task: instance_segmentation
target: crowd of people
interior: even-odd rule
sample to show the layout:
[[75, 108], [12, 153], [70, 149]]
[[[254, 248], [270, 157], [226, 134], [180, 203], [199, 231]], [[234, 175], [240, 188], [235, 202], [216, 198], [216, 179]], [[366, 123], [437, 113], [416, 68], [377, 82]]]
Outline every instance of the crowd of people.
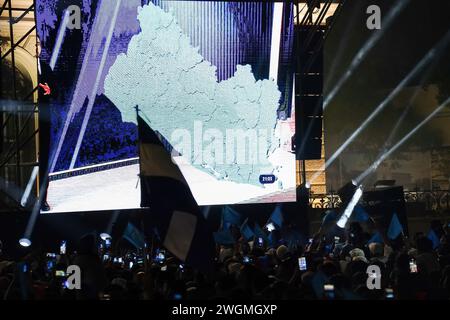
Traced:
[[[34, 250], [18, 261], [11, 261], [5, 252], [0, 253], [0, 297], [5, 300], [90, 299], [116, 300], [131, 299], [156, 300], [167, 299], [171, 300], [238, 299], [254, 300], [275, 299], [381, 300], [388, 299], [450, 299], [450, 233], [443, 227], [437, 248], [424, 233], [417, 233], [408, 239], [402, 235], [389, 243], [381, 241], [370, 242], [371, 236], [357, 222], [353, 222], [340, 237], [317, 234], [302, 245], [298, 243], [284, 243], [281, 238], [275, 246], [269, 247], [259, 238], [249, 242], [240, 238], [236, 244], [228, 246], [218, 246], [214, 264], [214, 273], [203, 274], [182, 263], [162, 248], [143, 251], [126, 249], [122, 240], [109, 247], [102, 244], [99, 251], [99, 239], [92, 235], [84, 236], [73, 251], [66, 254], [55, 254]], [[68, 290], [66, 268], [70, 265], [78, 265], [81, 271], [81, 290]], [[380, 288], [371, 290], [368, 285], [368, 266], [379, 266]]]

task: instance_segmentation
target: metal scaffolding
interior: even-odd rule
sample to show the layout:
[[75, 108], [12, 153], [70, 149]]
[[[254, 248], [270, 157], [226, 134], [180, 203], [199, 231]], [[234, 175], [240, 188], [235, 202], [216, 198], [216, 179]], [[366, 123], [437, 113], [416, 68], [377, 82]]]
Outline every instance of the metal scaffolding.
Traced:
[[[25, 189], [31, 185], [31, 194], [36, 194], [38, 189], [36, 179], [30, 179], [33, 170], [38, 164], [37, 160], [38, 140], [38, 125], [37, 86], [31, 79], [26, 79], [19, 69], [17, 58], [18, 52], [36, 30], [36, 22], [34, 13], [35, 3], [31, 0], [29, 6], [23, 7], [24, 1], [21, 1], [22, 6], [17, 6], [14, 0], [5, 0], [0, 6], [0, 18], [2, 23], [9, 26], [9, 32], [1, 35], [0, 54], [0, 192], [0, 212], [24, 208], [27, 204], [23, 196]], [[38, 65], [37, 61], [38, 53], [38, 47], [37, 36], [35, 36], [35, 56], [36, 76]]]
[[[345, 0], [295, 0], [295, 5], [294, 20], [296, 27], [308, 31], [303, 41], [295, 41], [295, 46], [294, 51], [296, 55], [294, 59], [299, 59], [299, 55], [304, 55], [305, 52], [310, 52], [308, 61], [302, 61], [301, 72], [298, 69], [296, 72], [308, 74], [316, 61], [323, 47], [324, 43], [336, 20], [338, 15], [341, 13]], [[302, 175], [297, 176], [298, 184], [307, 182], [306, 173], [306, 160], [299, 160], [297, 171]], [[317, 32], [323, 32], [319, 41], [313, 41]], [[320, 112], [316, 107], [315, 113], [316, 117]], [[301, 124], [296, 123], [296, 127]], [[297, 91], [295, 94], [299, 94]]]

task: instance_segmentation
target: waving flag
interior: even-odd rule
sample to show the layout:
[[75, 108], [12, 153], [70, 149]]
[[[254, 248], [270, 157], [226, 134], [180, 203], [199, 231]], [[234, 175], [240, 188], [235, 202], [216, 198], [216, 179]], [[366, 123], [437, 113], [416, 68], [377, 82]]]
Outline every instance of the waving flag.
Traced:
[[155, 133], [138, 114], [139, 146], [140, 153], [141, 207], [149, 207], [164, 247], [179, 259], [202, 271], [211, 271], [215, 248], [213, 234], [209, 229], [199, 207], [196, 202], [186, 181], [177, 165], [173, 162], [169, 153]]
[[379, 232], [377, 232], [371, 237], [372, 238], [368, 240], [367, 244], [374, 243], [384, 243], [383, 239]]
[[259, 238], [259, 237], [263, 238], [266, 243], [268, 242], [268, 239], [265, 232], [264, 231], [260, 226], [259, 224], [255, 222], [254, 229], [254, 236]]
[[390, 224], [387, 232], [387, 236], [392, 240], [396, 239], [403, 231], [403, 228], [400, 222], [396, 213], [395, 212], [392, 216]]
[[353, 211], [352, 219], [350, 220], [360, 222], [365, 222], [369, 220], [369, 215], [361, 205], [356, 205]]
[[277, 204], [269, 219], [269, 221], [273, 222], [278, 228], [281, 228], [283, 224], [283, 216], [281, 208], [281, 204]]
[[223, 229], [227, 229], [232, 225], [239, 226], [241, 223], [241, 217], [240, 213], [236, 211], [229, 206], [224, 206], [222, 210], [222, 227]]
[[143, 248], [145, 245], [145, 239], [142, 233], [135, 226], [135, 225], [130, 222], [129, 222], [125, 230], [124, 229], [123, 238], [124, 238], [129, 241], [132, 245], [139, 249], [139, 248]]
[[433, 249], [436, 249], [440, 244], [440, 240], [436, 233], [433, 229], [430, 229], [429, 234], [428, 232], [427, 238], [432, 241], [433, 245]]
[[248, 241], [252, 239], [255, 235], [252, 229], [249, 227], [248, 222], [248, 217], [241, 226], [240, 231], [242, 236]]

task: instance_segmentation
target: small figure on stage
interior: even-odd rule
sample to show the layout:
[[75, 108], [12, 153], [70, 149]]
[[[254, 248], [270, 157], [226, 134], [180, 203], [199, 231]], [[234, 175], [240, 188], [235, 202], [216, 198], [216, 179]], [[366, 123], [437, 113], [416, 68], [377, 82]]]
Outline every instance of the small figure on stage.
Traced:
[[[38, 92], [39, 92], [38, 98], [39, 108], [39, 184], [40, 186], [39, 191], [40, 207], [42, 211], [50, 211], [50, 207], [47, 201], [47, 191], [49, 184], [48, 174], [49, 168], [50, 139], [51, 127], [51, 115], [49, 102], [52, 95], [48, 94], [49, 90], [45, 90], [45, 87], [51, 89], [53, 82], [50, 78], [52, 71], [50, 67], [45, 63], [38, 59], [39, 67], [39, 75], [43, 83], [45, 83], [44, 87], [39, 86]], [[40, 43], [38, 39], [38, 55], [40, 52]], [[41, 78], [45, 76], [45, 80]]]

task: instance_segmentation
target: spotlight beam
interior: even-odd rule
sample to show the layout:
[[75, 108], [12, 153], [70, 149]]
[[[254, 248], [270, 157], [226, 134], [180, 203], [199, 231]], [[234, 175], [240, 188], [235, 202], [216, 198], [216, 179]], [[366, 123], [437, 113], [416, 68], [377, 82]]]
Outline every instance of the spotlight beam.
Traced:
[[[408, 103], [407, 107], [404, 109], [400, 117], [389, 134], [384, 144], [382, 149], [379, 153], [377, 157], [378, 158], [382, 156], [384, 152], [386, 152], [392, 144], [392, 141], [401, 125], [406, 117], [412, 106], [414, 101], [417, 97], [421, 89], [417, 88], [416, 88]], [[433, 68], [429, 68], [426, 73], [421, 80], [420, 84], [420, 88], [424, 84], [429, 77], [431, 73], [432, 70], [434, 70], [434, 66]], [[363, 181], [358, 180], [358, 178], [354, 179], [357, 183], [361, 183]], [[436, 65], [438, 61], [437, 60], [433, 63]], [[363, 178], [367, 178], [367, 176]]]
[[337, 223], [337, 227], [344, 228], [352, 214], [355, 207], [358, 203], [363, 194], [363, 190], [361, 184], [356, 190], [351, 200], [347, 206], [344, 212], [341, 216]]
[[450, 97], [439, 106], [421, 122], [412, 130], [386, 152], [382, 155], [364, 172], [355, 180], [362, 181], [372, 172], [377, 169], [380, 164], [388, 157], [400, 147], [412, 136], [421, 128], [426, 124], [437, 114], [445, 108], [450, 102]]
[[21, 199], [21, 203], [22, 207], [25, 207], [27, 203], [33, 186], [39, 171], [39, 167], [37, 166], [35, 166], [32, 171], [31, 175]]
[[105, 65], [114, 31], [116, 24], [118, 15], [122, 0], [117, 0], [114, 10], [111, 24], [110, 24], [103, 51], [95, 82], [91, 93], [81, 127], [79, 136], [78, 137], [74, 152], [73, 153], [69, 169], [73, 169], [75, 165], [78, 155], [86, 130], [93, 108]]
[[50, 67], [53, 71], [57, 62], [60, 51], [64, 38], [68, 23], [69, 19], [69, 11], [65, 9], [64, 13], [63, 20], [59, 28], [57, 37], [55, 45], [52, 54], [50, 62]]
[[330, 158], [326, 160], [325, 165], [311, 177], [310, 183], [314, 182], [317, 177], [333, 163], [342, 153], [371, 122], [401, 91], [408, 83], [411, 79], [415, 78], [422, 69], [430, 62], [437, 58], [438, 54], [442, 52], [447, 45], [450, 39], [450, 29], [443, 38], [439, 42], [439, 43], [430, 50], [413, 69], [395, 88], [376, 108], [366, 119], [335, 152]]
[[373, 33], [369, 39], [354, 57], [350, 66], [344, 75], [339, 79], [337, 83], [330, 92], [327, 96], [324, 101], [323, 107], [324, 111], [326, 108], [336, 95], [345, 83], [365, 58], [368, 53], [376, 44], [382, 36], [395, 20], [398, 15], [406, 6], [410, 0], [406, 0], [404, 1], [398, 1], [396, 5], [390, 10], [388, 14], [384, 19], [383, 24], [383, 28]]

